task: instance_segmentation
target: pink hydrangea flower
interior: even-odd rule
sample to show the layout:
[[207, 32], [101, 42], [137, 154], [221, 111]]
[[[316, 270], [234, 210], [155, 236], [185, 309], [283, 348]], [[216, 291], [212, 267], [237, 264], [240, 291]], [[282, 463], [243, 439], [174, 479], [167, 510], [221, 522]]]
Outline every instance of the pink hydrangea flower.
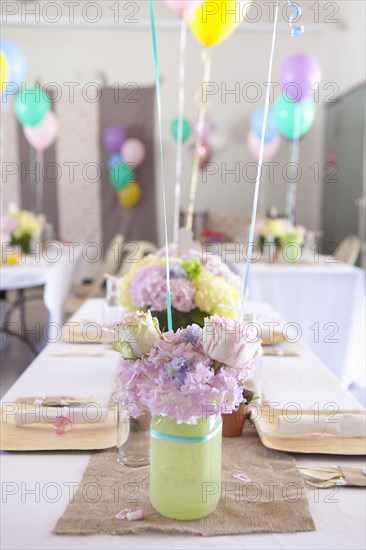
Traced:
[[[132, 281], [129, 289], [129, 293], [137, 307], [149, 307], [154, 311], [162, 311], [166, 310], [166, 266], [154, 264], [142, 267], [136, 274]], [[193, 300], [195, 290], [189, 279], [183, 278], [172, 278], [170, 283], [172, 306], [176, 309], [183, 312], [188, 312], [195, 308]]]
[[166, 308], [166, 280], [165, 267], [162, 265], [153, 265], [145, 266], [138, 270], [130, 285], [129, 292], [132, 299], [137, 306], [142, 308], [147, 306], [156, 311], [164, 311]]
[[240, 290], [242, 285], [240, 277], [233, 273], [227, 265], [221, 260], [219, 256], [215, 255], [208, 255], [203, 262], [204, 267], [214, 275], [222, 277], [230, 284], [234, 286]]
[[195, 305], [193, 299], [195, 291], [193, 286], [191, 282], [184, 278], [180, 278], [176, 279], [171, 279], [170, 284], [172, 305], [176, 310], [184, 312], [188, 312], [194, 309]]
[[204, 350], [202, 343], [203, 333], [198, 326], [194, 325], [186, 329], [165, 333], [150, 351], [148, 355], [136, 360], [122, 360], [120, 366], [120, 373], [115, 388], [115, 400], [125, 404], [131, 416], [138, 416], [148, 409], [153, 416], [160, 415], [176, 419], [178, 423], [196, 424], [198, 419], [204, 417], [234, 410], [243, 400], [244, 383], [250, 369], [233, 368], [215, 363]]

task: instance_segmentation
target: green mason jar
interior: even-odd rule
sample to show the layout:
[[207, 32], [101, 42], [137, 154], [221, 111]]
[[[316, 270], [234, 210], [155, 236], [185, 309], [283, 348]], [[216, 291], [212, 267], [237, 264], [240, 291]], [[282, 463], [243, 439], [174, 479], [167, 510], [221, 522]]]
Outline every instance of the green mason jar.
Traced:
[[222, 421], [220, 416], [210, 416], [205, 420], [199, 419], [197, 425], [179, 424], [174, 419], [158, 416], [152, 418], [150, 430], [150, 501], [155, 510], [168, 518], [180, 520], [194, 520], [208, 516], [216, 509], [221, 495], [221, 461], [222, 439]]

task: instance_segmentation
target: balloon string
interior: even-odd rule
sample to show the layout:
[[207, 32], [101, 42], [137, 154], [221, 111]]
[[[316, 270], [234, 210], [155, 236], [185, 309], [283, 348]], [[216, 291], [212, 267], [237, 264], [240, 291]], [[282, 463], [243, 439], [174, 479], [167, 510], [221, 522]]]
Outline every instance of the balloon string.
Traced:
[[35, 177], [37, 178], [37, 166], [39, 167], [40, 181], [37, 183], [36, 181], [36, 214], [41, 214], [43, 209], [44, 184], [43, 169], [44, 153], [37, 150], [36, 155], [36, 173]]
[[1, 117], [0, 134], [0, 183], [1, 187], [0, 208], [0, 214], [3, 215], [4, 186], [3, 175], [3, 168], [5, 149], [4, 141], [5, 135], [5, 112], [7, 108], [7, 102], [3, 103], [1, 100], [1, 94], [0, 99], [1, 103], [0, 108]]
[[198, 124], [193, 167], [191, 181], [189, 204], [187, 216], [187, 221], [186, 225], [187, 229], [192, 230], [196, 195], [197, 189], [197, 185], [200, 163], [200, 152], [202, 144], [205, 120], [207, 108], [207, 97], [205, 102], [203, 99], [203, 91], [205, 84], [209, 82], [211, 71], [211, 50], [208, 49], [203, 52], [204, 74], [201, 89], [201, 101]]
[[173, 239], [176, 244], [178, 240], [180, 222], [180, 206], [181, 184], [182, 165], [183, 137], [184, 106], [185, 104], [185, 54], [186, 48], [187, 26], [186, 20], [183, 16], [181, 19], [180, 43], [179, 66], [179, 83], [178, 130], [177, 141], [176, 164], [176, 177], [175, 192], [174, 215], [174, 222]]
[[169, 244], [167, 221], [166, 194], [165, 191], [164, 163], [162, 130], [162, 120], [161, 97], [160, 78], [158, 52], [157, 45], [155, 21], [153, 0], [149, 0], [149, 6], [152, 40], [154, 65], [154, 69], [156, 89], [157, 106], [159, 133], [161, 170], [163, 210], [166, 253], [166, 289], [167, 311], [167, 317], [168, 329], [169, 331], [173, 330], [170, 282]]
[[[294, 138], [291, 143], [290, 150], [291, 151], [290, 158], [290, 162], [295, 165], [294, 173], [299, 162], [300, 138], [301, 109], [296, 103], [295, 108], [294, 121], [293, 130]], [[289, 222], [293, 225], [295, 224], [296, 210], [296, 203], [297, 185], [296, 181], [293, 181], [288, 184], [287, 197], [286, 212], [286, 216]]]
[[[244, 274], [244, 280], [242, 298], [240, 317], [240, 321], [243, 320], [246, 307], [247, 296], [249, 279], [253, 248], [255, 228], [257, 212], [260, 183], [262, 172], [264, 149], [264, 142], [267, 124], [270, 100], [270, 88], [267, 86], [261, 136], [259, 156], [253, 203], [247, 256]], [[275, 48], [278, 16], [279, 3], [277, 1], [275, 8], [274, 23], [270, 56], [267, 82], [272, 82], [272, 75], [273, 61]]]
[[[36, 193], [37, 181], [37, 170], [36, 157], [35, 150], [31, 144], [29, 144], [29, 166], [30, 172], [29, 176], [30, 180], [31, 198], [30, 205], [31, 203], [31, 210], [36, 213], [37, 205]], [[20, 205], [23, 207], [23, 204]]]

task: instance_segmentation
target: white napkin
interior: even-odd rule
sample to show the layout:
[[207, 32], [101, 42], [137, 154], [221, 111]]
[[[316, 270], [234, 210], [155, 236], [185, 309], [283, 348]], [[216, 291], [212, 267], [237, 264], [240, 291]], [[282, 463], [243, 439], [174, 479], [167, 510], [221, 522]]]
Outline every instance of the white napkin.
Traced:
[[341, 414], [334, 416], [320, 416], [314, 419], [314, 415], [302, 415], [297, 422], [291, 422], [288, 416], [277, 416], [277, 424], [280, 434], [287, 435], [298, 435], [315, 433], [331, 435], [338, 437], [348, 438], [353, 437], [366, 437], [366, 416], [355, 414]]

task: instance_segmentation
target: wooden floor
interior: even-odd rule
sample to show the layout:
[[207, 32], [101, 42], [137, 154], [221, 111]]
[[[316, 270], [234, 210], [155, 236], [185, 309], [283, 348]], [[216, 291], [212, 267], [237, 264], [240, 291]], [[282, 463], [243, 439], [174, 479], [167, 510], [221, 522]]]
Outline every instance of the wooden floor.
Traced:
[[[1, 398], [33, 360], [35, 356], [27, 345], [17, 338], [2, 333], [0, 336], [0, 350], [1, 358], [0, 381], [0, 394]], [[47, 343], [42, 337], [42, 330], [48, 320], [48, 312], [44, 305], [42, 300], [37, 300], [26, 303], [26, 317], [28, 336], [36, 347], [39, 353]], [[20, 321], [18, 311], [14, 311], [11, 317], [10, 321], [18, 326]], [[36, 323], [39, 323], [40, 333], [40, 339], [36, 334], [32, 334], [36, 327]], [[3, 320], [4, 311], [6, 307], [3, 301], [1, 301], [1, 319]], [[13, 298], [12, 293], [8, 293], [7, 300], [11, 302]], [[42, 295], [42, 289], [37, 292]]]

